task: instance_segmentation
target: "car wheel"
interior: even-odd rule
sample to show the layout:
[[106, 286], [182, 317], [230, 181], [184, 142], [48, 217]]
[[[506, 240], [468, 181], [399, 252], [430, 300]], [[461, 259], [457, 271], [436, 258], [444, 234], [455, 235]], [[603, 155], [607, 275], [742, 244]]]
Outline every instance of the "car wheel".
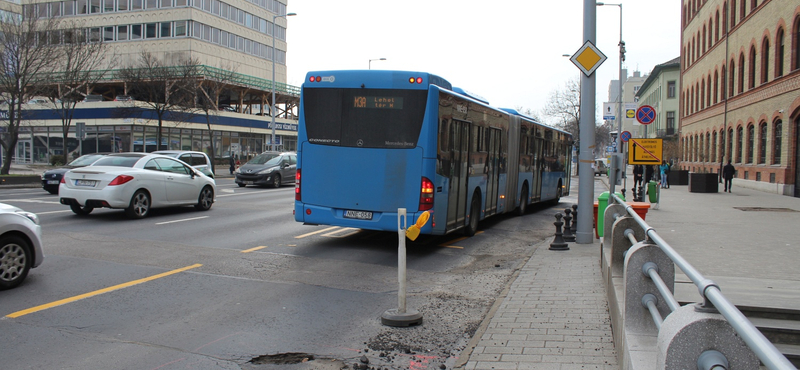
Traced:
[[81, 216], [85, 216], [89, 214], [93, 211], [93, 207], [89, 206], [86, 206], [82, 207], [76, 203], [69, 204], [71, 209], [76, 215]]
[[272, 187], [277, 188], [279, 188], [281, 185], [281, 177], [278, 173], [273, 176]]
[[31, 248], [26, 240], [16, 235], [10, 235], [8, 236], [0, 237], [0, 290], [13, 288], [21, 284], [29, 272], [32, 261], [32, 257]]
[[131, 218], [138, 219], [146, 217], [149, 213], [151, 204], [151, 200], [149, 194], [144, 190], [138, 190], [133, 196], [130, 202], [129, 207], [124, 210], [127, 216]]
[[468, 222], [464, 231], [464, 235], [468, 237], [474, 236], [477, 231], [480, 214], [480, 204], [479, 197], [476, 193], [473, 198], [470, 209], [470, 214]]
[[525, 214], [527, 210], [528, 192], [528, 188], [526, 183], [523, 187], [520, 206], [517, 208], [516, 213], [519, 217]]
[[210, 186], [205, 186], [201, 191], [199, 195], [198, 202], [195, 206], [196, 209], [205, 211], [210, 209], [213, 204], [214, 198], [214, 192]]
[[238, 183], [236, 184], [240, 187], [246, 187], [246, 184], [242, 183]]

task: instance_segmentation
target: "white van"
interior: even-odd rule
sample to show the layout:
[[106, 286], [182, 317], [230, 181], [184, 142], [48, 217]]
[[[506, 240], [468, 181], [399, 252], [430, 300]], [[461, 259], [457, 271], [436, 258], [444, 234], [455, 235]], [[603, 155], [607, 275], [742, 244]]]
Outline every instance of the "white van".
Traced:
[[608, 159], [606, 158], [599, 158], [595, 160], [595, 163], [593, 167], [594, 169], [594, 174], [595, 176], [605, 174], [607, 175], [608, 170], [608, 166], [607, 163]]

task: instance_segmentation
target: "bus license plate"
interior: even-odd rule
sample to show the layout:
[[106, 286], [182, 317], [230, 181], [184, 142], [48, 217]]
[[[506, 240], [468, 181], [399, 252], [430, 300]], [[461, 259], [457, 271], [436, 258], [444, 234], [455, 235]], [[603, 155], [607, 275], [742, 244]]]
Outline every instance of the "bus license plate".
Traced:
[[349, 218], [365, 220], [371, 220], [373, 216], [373, 212], [364, 211], [360, 211], [346, 210], [344, 214], [344, 218]]
[[95, 186], [96, 182], [95, 180], [76, 180], [76, 186], [93, 187]]

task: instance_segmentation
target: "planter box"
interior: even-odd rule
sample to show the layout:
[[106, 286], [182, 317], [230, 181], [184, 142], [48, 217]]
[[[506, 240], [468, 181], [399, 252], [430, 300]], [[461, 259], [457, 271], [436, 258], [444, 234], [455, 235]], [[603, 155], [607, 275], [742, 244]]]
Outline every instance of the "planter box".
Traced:
[[689, 192], [708, 193], [717, 193], [719, 186], [718, 175], [713, 173], [690, 173], [689, 176]]
[[668, 181], [670, 186], [675, 185], [689, 185], [689, 170], [671, 170], [668, 176]]
[[25, 176], [4, 176], [0, 177], [0, 186], [5, 185], [29, 185], [34, 184], [41, 185], [41, 175], [27, 175]]

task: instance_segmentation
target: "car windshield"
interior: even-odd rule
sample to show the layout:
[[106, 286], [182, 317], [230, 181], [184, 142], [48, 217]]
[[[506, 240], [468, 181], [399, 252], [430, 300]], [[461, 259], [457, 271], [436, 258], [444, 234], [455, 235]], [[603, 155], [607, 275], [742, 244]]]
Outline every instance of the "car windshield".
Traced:
[[90, 155], [85, 155], [78, 158], [69, 163], [70, 166], [86, 166], [90, 165], [100, 158], [104, 156], [105, 155], [99, 154], [88, 154]]
[[253, 158], [246, 164], [269, 165], [278, 165], [280, 162], [280, 155], [273, 153], [263, 153]]
[[128, 167], [132, 167], [143, 157], [139, 156], [108, 156], [101, 159], [94, 163], [94, 166], [107, 166]]

